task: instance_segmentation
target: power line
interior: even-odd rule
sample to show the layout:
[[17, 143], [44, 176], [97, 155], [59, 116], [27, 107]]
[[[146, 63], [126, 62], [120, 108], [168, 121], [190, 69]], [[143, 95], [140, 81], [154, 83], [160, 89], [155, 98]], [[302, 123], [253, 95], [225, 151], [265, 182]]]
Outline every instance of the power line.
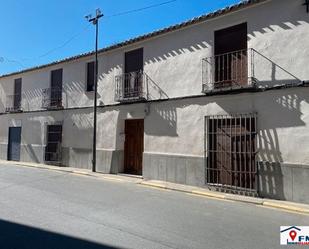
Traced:
[[88, 29], [90, 26], [90, 24], [88, 24], [84, 29], [70, 37], [70, 38], [60, 45], [56, 47], [51, 49], [45, 53], [40, 55], [36, 57], [23, 59], [24, 60], [39, 59], [44, 57], [64, 47], [69, 44], [69, 43], [75, 39]]
[[38, 59], [45, 57], [50, 54], [66, 46], [67, 45], [79, 36], [91, 26], [89, 23], [83, 30], [77, 33], [70, 37], [70, 38], [60, 45], [49, 50], [43, 54], [40, 55], [35, 57], [27, 58], [23, 58], [19, 60], [15, 59], [10, 59], [6, 57], [2, 56], [0, 56], [0, 63], [7, 62], [12, 63], [16, 63], [23, 67], [25, 67], [25, 65], [20, 61], [26, 61]]
[[126, 11], [122, 12], [107, 16], [105, 16], [105, 18], [109, 18], [114, 17], [125, 15], [133, 13], [138, 12], [149, 9], [157, 7], [164, 5], [170, 4], [179, 0], [171, 0], [169, 1], [164, 2], [156, 4], [155, 4], [140, 8]]
[[11, 63], [16, 63], [23, 67], [25, 66], [21, 61], [14, 59], [12, 59], [2, 56], [0, 58], [0, 63], [8, 62]]
[[[75, 34], [68, 39], [63, 43], [62, 44], [47, 51], [47, 52], [35, 57], [29, 58], [23, 58], [19, 60], [14, 59], [9, 59], [5, 57], [0, 57], [0, 63], [2, 63], [5, 61], [13, 63], [16, 63], [23, 67], [24, 67], [23, 63], [21, 61], [33, 60], [42, 58], [64, 47], [70, 43], [79, 36], [90, 27], [90, 24], [87, 26], [81, 31]], [[144, 7], [130, 10], [113, 14], [108, 16], [104, 16], [104, 18], [109, 18], [121, 16], [130, 14], [143, 11], [149, 9], [154, 8], [173, 3], [174, 2], [179, 1], [177, 0], [169, 0], [171, 1], [167, 1], [156, 4], [154, 4]]]

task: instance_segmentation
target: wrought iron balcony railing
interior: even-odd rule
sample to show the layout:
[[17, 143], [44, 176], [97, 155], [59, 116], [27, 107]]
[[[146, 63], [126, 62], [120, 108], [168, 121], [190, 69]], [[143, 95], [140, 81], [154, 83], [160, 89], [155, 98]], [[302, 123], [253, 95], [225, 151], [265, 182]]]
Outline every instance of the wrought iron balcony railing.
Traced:
[[149, 78], [146, 73], [142, 72], [144, 71], [140, 71], [138, 72], [134, 72], [122, 74], [115, 77], [115, 101], [122, 102], [126, 102], [142, 100], [147, 100], [148, 98], [148, 84]]
[[47, 109], [59, 109], [63, 108], [62, 97], [62, 89], [54, 88], [47, 88], [42, 90], [42, 108]]
[[251, 69], [250, 63], [252, 63], [252, 50], [251, 49], [247, 50], [243, 50], [217, 55], [203, 59], [203, 92], [212, 91], [226, 89], [241, 88], [253, 86], [255, 83]]
[[297, 84], [301, 82], [301, 80], [290, 72], [253, 48], [244, 50], [235, 51], [206, 58], [202, 60], [203, 80], [203, 92], [221, 91], [234, 89], [251, 88], [256, 87], [260, 88]]
[[14, 95], [7, 95], [6, 98], [6, 104], [5, 108], [6, 112], [18, 112], [22, 111], [22, 94], [16, 94]]

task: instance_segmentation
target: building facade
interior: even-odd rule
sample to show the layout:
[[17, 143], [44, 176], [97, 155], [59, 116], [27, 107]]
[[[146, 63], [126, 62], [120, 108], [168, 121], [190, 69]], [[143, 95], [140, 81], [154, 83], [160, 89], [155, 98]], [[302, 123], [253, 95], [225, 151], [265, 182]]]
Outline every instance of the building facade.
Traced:
[[[217, 190], [309, 203], [309, 146], [309, 15], [303, 0], [257, 0], [249, 1], [161, 30], [100, 50], [99, 57], [97, 156], [97, 172], [114, 174], [123, 173], [141, 175], [146, 178], [206, 187]], [[91, 169], [93, 121], [94, 54], [92, 52], [49, 64], [6, 75], [0, 76], [0, 158], [4, 160], [14, 160]]]

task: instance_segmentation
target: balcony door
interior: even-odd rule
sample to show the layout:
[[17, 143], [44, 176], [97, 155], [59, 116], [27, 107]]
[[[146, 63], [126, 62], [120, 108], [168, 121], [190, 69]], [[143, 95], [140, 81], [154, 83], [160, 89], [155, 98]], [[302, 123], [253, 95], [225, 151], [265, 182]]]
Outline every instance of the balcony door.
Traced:
[[62, 86], [63, 70], [61, 69], [56, 69], [58, 70], [53, 70], [51, 73], [51, 78], [50, 97], [50, 106], [53, 107], [61, 107], [62, 105]]
[[21, 107], [21, 92], [22, 84], [22, 80], [20, 77], [19, 79], [15, 79], [14, 84], [14, 101], [13, 99], [14, 103], [13, 104], [14, 110], [19, 110]]
[[214, 74], [215, 82], [215, 88], [229, 87], [234, 86], [242, 86], [247, 85], [248, 81], [248, 70], [247, 47], [247, 23], [243, 23], [238, 25], [227, 28], [221, 30], [215, 31], [215, 76]]
[[124, 97], [126, 98], [130, 98], [139, 97], [139, 94], [143, 92], [142, 86], [143, 87], [142, 81], [143, 77], [142, 71], [143, 73], [143, 48], [142, 48], [134, 50], [125, 53], [125, 64], [124, 87]]

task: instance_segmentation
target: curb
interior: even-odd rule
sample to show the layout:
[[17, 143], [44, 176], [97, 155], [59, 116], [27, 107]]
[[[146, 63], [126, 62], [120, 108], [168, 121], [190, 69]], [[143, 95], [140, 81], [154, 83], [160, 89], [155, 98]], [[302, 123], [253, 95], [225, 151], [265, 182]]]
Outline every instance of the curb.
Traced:
[[161, 189], [165, 189], [207, 197], [214, 198], [220, 200], [227, 200], [239, 202], [272, 208], [284, 211], [288, 211], [297, 213], [302, 214], [309, 215], [309, 205], [297, 203], [293, 203], [284, 201], [274, 200], [252, 197], [230, 194], [223, 193], [210, 191], [206, 189], [191, 186], [151, 180], [136, 179], [138, 178], [133, 179], [127, 176], [113, 176], [109, 174], [104, 175], [103, 173], [89, 172], [81, 170], [63, 167], [55, 166], [50, 166], [38, 164], [31, 164], [15, 162], [11, 162], [0, 160], [0, 163], [7, 164], [11, 164], [17, 166], [42, 169], [63, 172], [91, 177], [104, 180], [109, 180], [121, 182], [128, 182]]
[[206, 190], [193, 190], [197, 188], [192, 187], [188, 187], [188, 189], [183, 188], [179, 188], [168, 186], [168, 184], [143, 181], [139, 184], [151, 187], [167, 189], [196, 195], [208, 197], [215, 198], [219, 200], [228, 200], [250, 204], [278, 209], [278, 210], [294, 212], [296, 213], [309, 215], [309, 205], [296, 203], [291, 205], [287, 204], [287, 202], [283, 201], [277, 201], [279, 200], [272, 201], [268, 199], [259, 198], [237, 195], [221, 193], [218, 193]]
[[60, 172], [64, 172], [70, 174], [82, 175], [83, 176], [92, 177], [98, 179], [110, 180], [114, 181], [123, 182], [128, 181], [126, 182], [138, 183], [142, 181], [142, 179], [133, 178], [132, 180], [128, 178], [130, 177], [121, 176], [117, 176], [113, 177], [112, 175], [108, 174], [93, 172], [88, 172], [83, 170], [79, 170], [74, 168], [63, 167], [57, 166], [52, 166], [40, 164], [35, 164], [6, 161], [0, 160], [0, 164], [1, 163], [8, 165], [9, 164], [17, 166], [32, 168], [47, 170], [55, 171]]

